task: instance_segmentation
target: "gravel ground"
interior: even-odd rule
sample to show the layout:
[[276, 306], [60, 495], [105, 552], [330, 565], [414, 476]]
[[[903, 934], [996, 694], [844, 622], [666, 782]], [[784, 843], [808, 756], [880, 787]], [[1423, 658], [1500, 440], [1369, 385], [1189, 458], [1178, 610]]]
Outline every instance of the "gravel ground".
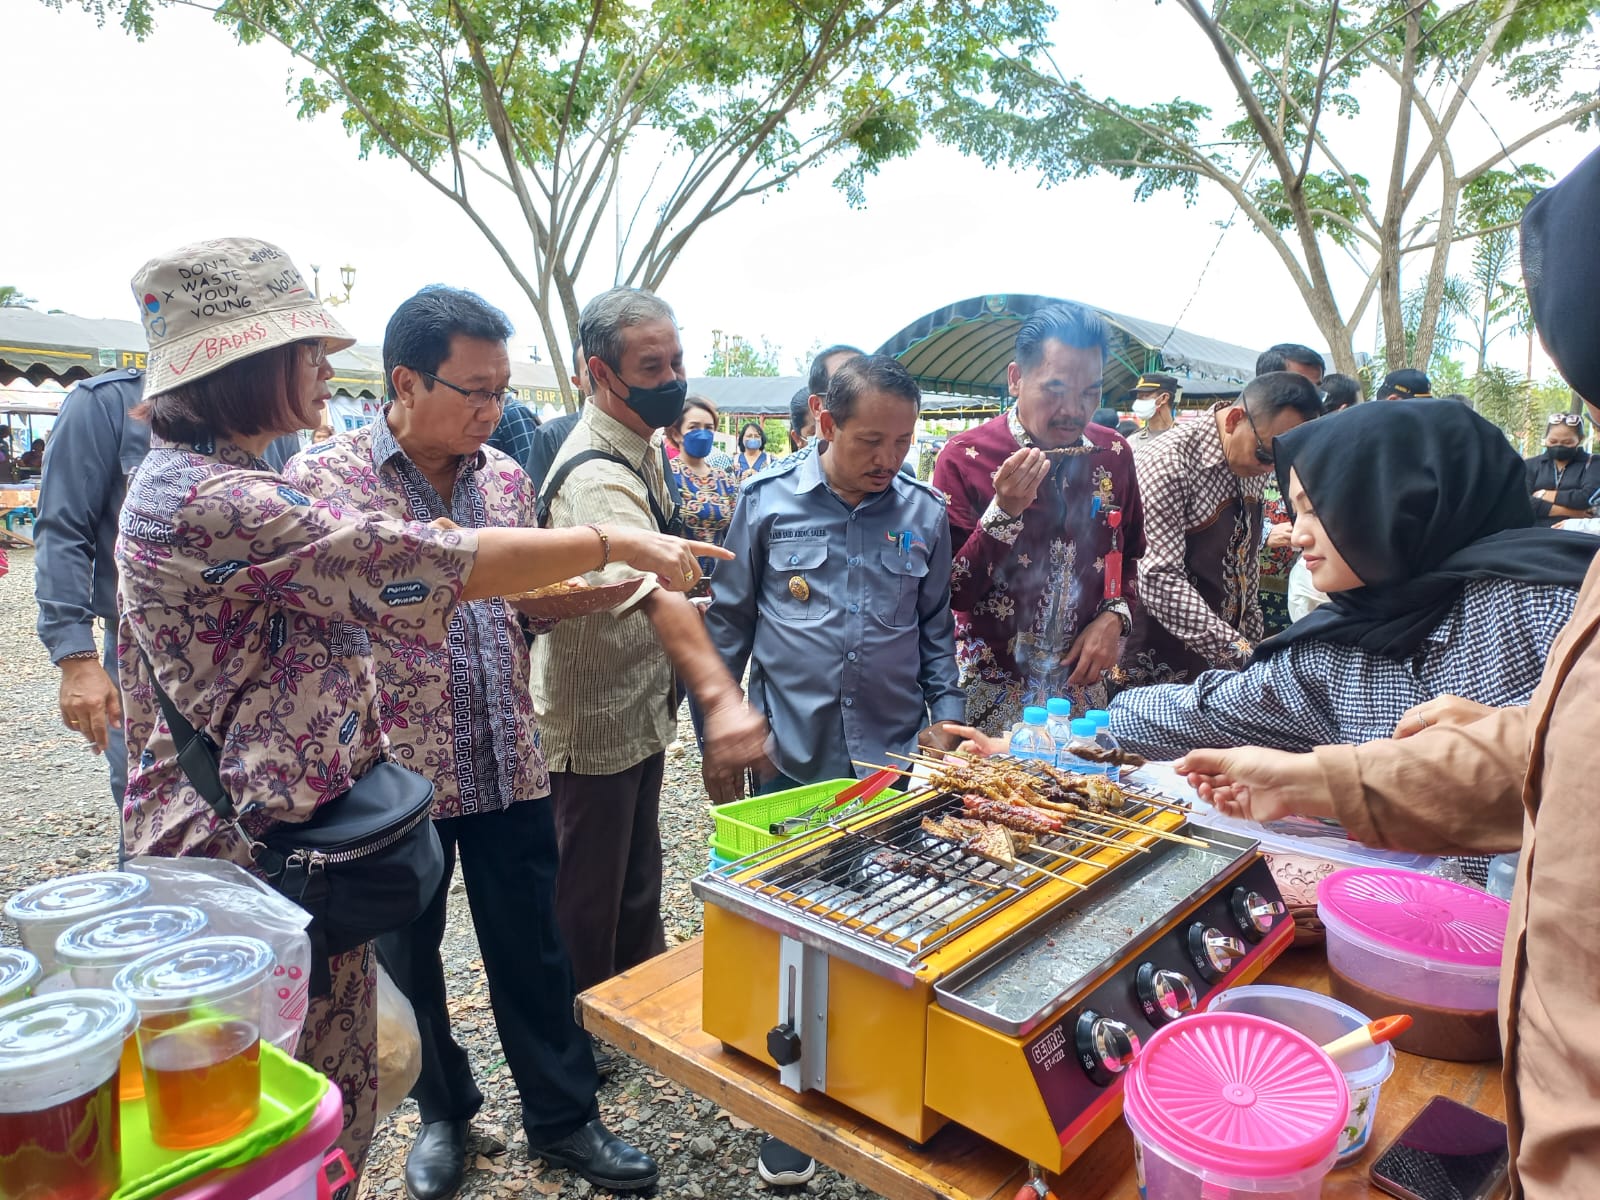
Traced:
[[[11, 570], [0, 582], [0, 661], [7, 662], [10, 719], [0, 761], [9, 779], [7, 808], [22, 815], [0, 846], [0, 897], [53, 876], [114, 866], [116, 833], [103, 762], [61, 727], [56, 701], [58, 678], [35, 635], [32, 551], [8, 550]], [[600, 1097], [602, 1117], [613, 1130], [653, 1154], [661, 1166], [661, 1197], [734, 1200], [770, 1190], [753, 1170], [761, 1134], [725, 1110], [623, 1057]], [[595, 1189], [570, 1173], [529, 1161], [520, 1124], [516, 1090], [503, 1063], [464, 893], [457, 876], [444, 952], [451, 1007], [458, 1039], [468, 1048], [487, 1103], [474, 1124], [475, 1152], [461, 1197], [478, 1198], [537, 1195], [584, 1197]], [[686, 712], [679, 719], [689, 745], [668, 755], [661, 821], [666, 854], [664, 907], [669, 945], [690, 939], [701, 931], [701, 911], [688, 881], [706, 868], [711, 825]], [[380, 1126], [366, 1172], [363, 1197], [404, 1197], [403, 1163], [418, 1121], [410, 1101]], [[874, 1194], [822, 1166], [804, 1194], [826, 1200], [864, 1200]]]

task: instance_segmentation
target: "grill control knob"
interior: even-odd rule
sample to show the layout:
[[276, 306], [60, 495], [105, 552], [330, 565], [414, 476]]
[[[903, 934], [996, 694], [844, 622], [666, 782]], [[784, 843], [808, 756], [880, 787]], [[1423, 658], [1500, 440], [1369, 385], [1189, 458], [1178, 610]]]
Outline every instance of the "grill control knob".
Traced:
[[1269, 900], [1254, 891], [1241, 886], [1234, 889], [1230, 899], [1230, 909], [1235, 920], [1243, 933], [1252, 941], [1258, 941], [1268, 933], [1286, 913], [1286, 906], [1280, 901]]
[[1210, 983], [1219, 980], [1231, 970], [1234, 965], [1248, 954], [1249, 949], [1242, 941], [1227, 935], [1215, 928], [1196, 921], [1189, 929], [1187, 939], [1190, 957], [1204, 979]]
[[1153, 1024], [1159, 1026], [1175, 1020], [1196, 1010], [1199, 1004], [1198, 992], [1190, 978], [1181, 972], [1157, 968], [1153, 963], [1146, 962], [1139, 969], [1136, 976], [1136, 989], [1143, 1011]]
[[1100, 1014], [1094, 1010], [1085, 1010], [1079, 1017], [1075, 1031], [1075, 1047], [1080, 1064], [1093, 1082], [1104, 1086], [1130, 1064], [1140, 1049], [1140, 1039], [1126, 1023]]
[[772, 1028], [767, 1035], [767, 1051], [778, 1066], [789, 1066], [799, 1062], [801, 1055], [801, 1044], [800, 1037], [791, 1024], [785, 1023]]

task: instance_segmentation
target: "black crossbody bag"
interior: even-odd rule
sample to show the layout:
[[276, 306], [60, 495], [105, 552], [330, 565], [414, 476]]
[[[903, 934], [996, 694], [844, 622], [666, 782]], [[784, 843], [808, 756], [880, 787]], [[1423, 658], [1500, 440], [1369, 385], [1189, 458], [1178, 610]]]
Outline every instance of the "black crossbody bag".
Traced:
[[386, 758], [377, 763], [345, 792], [323, 803], [306, 822], [277, 822], [259, 838], [251, 836], [239, 823], [237, 810], [221, 781], [217, 743], [183, 717], [158, 682], [152, 663], [144, 656], [156, 697], [176, 744], [178, 762], [188, 780], [221, 821], [230, 822], [249, 847], [254, 866], [274, 888], [311, 914], [311, 995], [322, 996], [331, 989], [327, 959], [411, 924], [422, 915], [443, 879], [444, 853], [431, 819], [434, 787], [425, 777]]

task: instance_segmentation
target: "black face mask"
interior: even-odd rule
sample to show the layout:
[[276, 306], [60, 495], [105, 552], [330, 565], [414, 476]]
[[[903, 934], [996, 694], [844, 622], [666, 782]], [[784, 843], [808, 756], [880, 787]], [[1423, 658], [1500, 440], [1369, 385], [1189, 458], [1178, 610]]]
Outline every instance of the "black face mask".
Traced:
[[1547, 455], [1557, 461], [1569, 461], [1574, 459], [1579, 455], [1581, 448], [1577, 446], [1567, 445], [1556, 445], [1547, 447]]
[[675, 377], [666, 383], [650, 387], [640, 387], [628, 384], [617, 374], [617, 380], [629, 389], [622, 398], [624, 403], [647, 425], [654, 429], [666, 428], [675, 424], [682, 415], [687, 395], [687, 382]]

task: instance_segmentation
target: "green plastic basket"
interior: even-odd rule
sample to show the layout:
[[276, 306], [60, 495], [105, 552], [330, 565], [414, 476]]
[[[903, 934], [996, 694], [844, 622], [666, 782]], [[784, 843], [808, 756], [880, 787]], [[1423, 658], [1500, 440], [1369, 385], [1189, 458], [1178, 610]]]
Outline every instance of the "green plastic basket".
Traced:
[[[803, 814], [834, 797], [859, 781], [854, 779], [841, 779], [816, 783], [773, 794], [755, 797], [713, 808], [715, 830], [710, 843], [713, 853], [727, 860], [735, 860], [769, 847], [785, 839], [770, 832], [771, 823]], [[868, 803], [877, 797], [863, 797]]]
[[254, 1123], [227, 1141], [211, 1147], [185, 1151], [160, 1148], [151, 1139], [144, 1098], [121, 1103], [122, 1180], [111, 1200], [152, 1200], [216, 1170], [239, 1166], [255, 1159], [295, 1137], [308, 1126], [330, 1082], [324, 1077], [263, 1041], [261, 1055], [262, 1106]]

